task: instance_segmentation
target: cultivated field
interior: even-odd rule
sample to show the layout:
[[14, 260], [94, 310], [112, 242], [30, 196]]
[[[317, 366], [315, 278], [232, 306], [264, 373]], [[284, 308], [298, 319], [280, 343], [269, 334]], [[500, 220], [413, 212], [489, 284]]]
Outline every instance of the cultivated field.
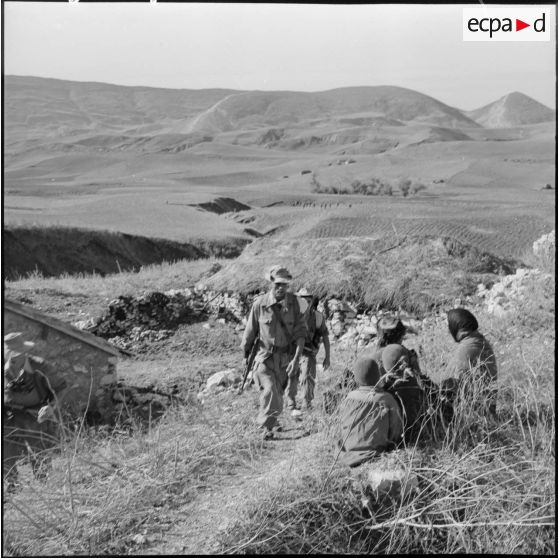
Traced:
[[[118, 372], [123, 384], [172, 392], [171, 403], [160, 418], [145, 420], [124, 411], [111, 427], [93, 428], [82, 422], [62, 424], [59, 451], [46, 481], [34, 480], [29, 465], [22, 465], [23, 490], [3, 498], [3, 555], [251, 553], [478, 553], [555, 554], [554, 282], [535, 280], [504, 318], [489, 313], [475, 294], [479, 281], [488, 287], [520, 266], [542, 266], [554, 276], [554, 262], [536, 260], [531, 249], [534, 240], [555, 228], [555, 112], [516, 92], [467, 114], [415, 91], [394, 87], [348, 88], [319, 93], [161, 90], [5, 76], [4, 215], [13, 260], [24, 261], [5, 283], [4, 295], [72, 323], [102, 316], [115, 297], [205, 285], [209, 288], [251, 294], [267, 287], [263, 274], [272, 263], [283, 263], [294, 273], [293, 289], [305, 284], [325, 298], [335, 296], [351, 300], [360, 311], [405, 310], [428, 321], [405, 341], [419, 350], [422, 369], [436, 381], [444, 379], [454, 346], [443, 318], [457, 302], [471, 307], [496, 351], [499, 368], [498, 419], [486, 421], [465, 405], [453, 427], [381, 457], [369, 467], [404, 469], [411, 493], [397, 503], [373, 503], [365, 489], [366, 468], [353, 474], [338, 463], [337, 417], [323, 413], [321, 395], [365, 349], [332, 344], [332, 369], [318, 372], [317, 408], [299, 423], [284, 415], [284, 430], [276, 441], [264, 442], [254, 424], [259, 394], [250, 388], [240, 396], [226, 390], [202, 401], [196, 396], [211, 373], [242, 366], [239, 327], [214, 315], [206, 323], [182, 324], [160, 341], [142, 340], [137, 355], [119, 359]], [[338, 193], [359, 183], [387, 185], [373, 195], [316, 192], [315, 183]], [[64, 267], [64, 259], [94, 254], [105, 239], [96, 267]], [[54, 266], [46, 272], [30, 271], [42, 258]], [[404, 180], [425, 187], [405, 196]], [[128, 254], [132, 270], [109, 274], [121, 265]], [[178, 252], [195, 259], [160, 263]]]
[[[224, 239], [258, 233], [281, 233], [288, 237], [374, 236], [395, 229], [403, 235], [441, 234], [494, 251], [496, 255], [517, 256], [539, 236], [554, 227], [554, 189], [554, 175], [555, 124], [553, 111], [520, 94], [505, 96], [494, 109], [486, 106], [479, 118], [497, 111], [499, 128], [484, 128], [464, 114], [422, 94], [401, 88], [346, 88], [320, 94], [258, 93], [208, 90], [195, 92], [120, 87], [8, 76], [6, 89], [4, 175], [4, 217], [6, 224], [84, 227], [183, 242], [201, 238]], [[392, 196], [351, 196], [314, 193], [312, 177], [327, 187], [345, 188], [354, 181], [375, 178], [393, 186]], [[226, 196], [251, 206], [250, 212], [227, 219], [191, 206]], [[407, 178], [426, 187], [415, 196], [403, 197], [397, 183]], [[521, 111], [523, 126], [514, 120]], [[253, 218], [251, 225], [239, 221]]]

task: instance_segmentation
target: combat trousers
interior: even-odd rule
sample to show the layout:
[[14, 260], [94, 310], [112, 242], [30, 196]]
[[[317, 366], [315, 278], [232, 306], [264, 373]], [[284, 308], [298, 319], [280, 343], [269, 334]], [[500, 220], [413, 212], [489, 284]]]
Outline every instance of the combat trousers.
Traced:
[[287, 408], [291, 410], [296, 408], [296, 399], [299, 381], [302, 394], [302, 398], [308, 408], [310, 407], [314, 398], [314, 394], [316, 379], [316, 354], [301, 356], [301, 364], [293, 377], [289, 378], [289, 382], [287, 388]]
[[55, 431], [51, 422], [38, 423], [33, 415], [25, 411], [14, 411], [13, 414], [3, 414], [2, 467], [3, 480], [7, 483], [9, 489], [15, 485], [18, 479], [17, 464], [21, 459], [29, 457], [35, 477], [40, 478], [44, 477], [50, 466], [50, 456], [48, 450], [54, 446], [57, 442]]
[[288, 380], [286, 369], [290, 361], [290, 357], [288, 353], [274, 353], [264, 361], [259, 361], [256, 366], [254, 373], [254, 381], [261, 391], [259, 411], [256, 422], [262, 428], [272, 429], [277, 424], [277, 420], [283, 409], [283, 396]]

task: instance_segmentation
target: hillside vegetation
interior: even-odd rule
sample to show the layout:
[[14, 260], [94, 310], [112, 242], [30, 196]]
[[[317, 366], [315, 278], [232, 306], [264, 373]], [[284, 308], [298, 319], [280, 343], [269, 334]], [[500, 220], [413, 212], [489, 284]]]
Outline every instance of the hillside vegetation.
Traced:
[[4, 228], [2, 236], [5, 261], [4, 274], [7, 279], [14, 279], [35, 273], [45, 277], [66, 274], [86, 273], [106, 274], [137, 270], [143, 266], [157, 263], [213, 257], [236, 258], [249, 241], [245, 238], [234, 238], [222, 241], [200, 240], [189, 243], [180, 243], [162, 239], [141, 237], [127, 234], [67, 227], [32, 227], [21, 226]]
[[490, 283], [501, 273], [512, 273], [518, 263], [511, 260], [505, 260], [448, 238], [399, 236], [394, 234], [373, 238], [360, 237], [291, 240], [261, 239], [248, 246], [240, 257], [231, 262], [203, 283], [212, 289], [249, 293], [265, 287], [264, 272], [275, 264], [286, 265], [294, 275], [294, 288], [311, 284], [319, 296], [334, 296], [356, 300], [370, 307], [396, 309], [400, 307], [412, 312], [423, 313], [436, 307], [450, 303], [458, 297], [472, 294], [480, 280]]
[[[338, 464], [336, 416], [325, 415], [320, 406], [300, 424], [283, 417], [286, 430], [276, 442], [262, 442], [253, 424], [259, 393], [251, 388], [241, 396], [225, 390], [201, 402], [194, 396], [201, 382], [218, 366], [233, 366], [242, 359], [233, 343], [234, 331], [224, 335], [226, 324], [214, 328], [208, 345], [198, 324], [193, 325], [187, 352], [177, 345], [145, 362], [124, 359], [118, 366], [132, 382], [140, 376], [156, 385], [176, 379], [185, 390], [159, 421], [119, 424], [113, 429], [88, 430], [82, 426], [66, 429], [51, 474], [45, 482], [33, 480], [27, 467], [21, 467], [25, 484], [21, 492], [4, 500], [3, 555], [72, 554], [305, 553], [456, 553], [555, 554], [554, 282], [539, 282], [535, 276], [527, 291], [503, 320], [479, 307], [472, 308], [497, 354], [499, 373], [498, 420], [486, 421], [466, 404], [453, 428], [429, 434], [422, 442], [384, 455], [369, 465], [352, 472]], [[437, 382], [444, 377], [446, 360], [455, 348], [443, 316], [426, 322], [414, 342], [419, 350], [422, 369]], [[375, 500], [365, 485], [368, 472], [402, 468], [407, 476], [408, 496], [395, 502]], [[359, 353], [333, 345], [331, 371], [319, 372], [317, 401]], [[9, 284], [10, 288], [34, 291], [38, 301], [57, 283], [60, 290], [63, 279]], [[91, 300], [105, 286], [99, 278], [67, 278]], [[158, 275], [172, 276], [176, 266], [161, 266]], [[130, 285], [130, 274], [124, 274], [123, 283]]]

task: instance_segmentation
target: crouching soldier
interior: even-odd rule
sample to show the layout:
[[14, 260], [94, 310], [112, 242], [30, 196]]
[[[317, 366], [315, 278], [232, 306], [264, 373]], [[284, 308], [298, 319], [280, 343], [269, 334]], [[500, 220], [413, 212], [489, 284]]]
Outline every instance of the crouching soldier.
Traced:
[[3, 480], [6, 484], [7, 491], [14, 491], [18, 483], [17, 461], [29, 456], [34, 474], [38, 479], [45, 475], [49, 464], [49, 458], [45, 452], [57, 443], [52, 421], [54, 417], [56, 394], [60, 394], [66, 386], [66, 382], [55, 374], [50, 366], [44, 359], [29, 354], [34, 346], [33, 342], [25, 341], [22, 333], [16, 332], [4, 335], [4, 352], [3, 427], [2, 462]]
[[362, 357], [355, 363], [354, 376], [359, 387], [349, 393], [341, 405], [340, 412], [340, 439], [338, 443], [341, 451], [340, 461], [352, 468], [372, 459], [380, 453], [393, 449], [401, 442], [403, 431], [403, 421], [399, 407], [393, 395], [375, 387], [380, 377], [379, 368], [375, 360], [369, 357]]
[[295, 294], [286, 291], [293, 276], [283, 267], [275, 266], [270, 271], [267, 278], [272, 282], [271, 288], [266, 294], [256, 298], [250, 311], [241, 346], [247, 360], [255, 341], [260, 345], [255, 358], [253, 375], [254, 381], [261, 391], [260, 404], [257, 423], [264, 431], [264, 439], [273, 439], [273, 430], [278, 424], [278, 418], [283, 408], [283, 395], [290, 377], [297, 373], [299, 363], [306, 337], [306, 325]]
[[292, 416], [296, 417], [302, 414], [297, 407], [296, 398], [299, 381], [302, 394], [304, 408], [308, 411], [312, 409], [316, 379], [316, 359], [320, 345], [323, 339], [325, 355], [323, 363], [324, 370], [330, 367], [330, 349], [329, 334], [323, 314], [317, 310], [318, 298], [313, 296], [306, 288], [301, 288], [297, 294], [300, 306], [304, 316], [307, 328], [307, 336], [302, 355], [301, 366], [289, 380], [287, 391], [287, 407], [291, 412]]

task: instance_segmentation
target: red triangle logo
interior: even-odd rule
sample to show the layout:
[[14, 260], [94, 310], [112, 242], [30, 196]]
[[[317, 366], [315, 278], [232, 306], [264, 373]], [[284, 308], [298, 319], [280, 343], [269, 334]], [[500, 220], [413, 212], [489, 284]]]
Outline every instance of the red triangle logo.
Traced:
[[523, 21], [519, 19], [516, 19], [516, 31], [519, 31], [528, 27], [530, 27], [530, 24], [526, 23]]

